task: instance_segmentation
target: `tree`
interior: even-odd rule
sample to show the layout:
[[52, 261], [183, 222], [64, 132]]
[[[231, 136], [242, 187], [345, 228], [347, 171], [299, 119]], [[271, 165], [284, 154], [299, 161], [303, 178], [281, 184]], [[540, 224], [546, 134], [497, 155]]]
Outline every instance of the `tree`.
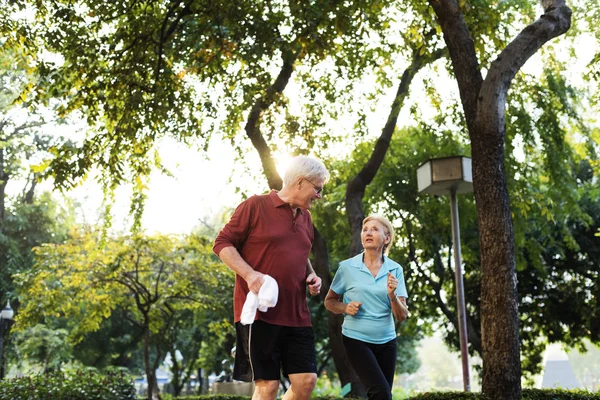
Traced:
[[[521, 375], [518, 327], [516, 264], [513, 227], [504, 167], [504, 145], [506, 101], [511, 82], [524, 63], [549, 40], [566, 32], [570, 25], [571, 10], [560, 0], [545, 2], [545, 14], [525, 29], [503, 50], [495, 61], [490, 64], [487, 76], [483, 79], [473, 42], [461, 9], [456, 1], [431, 0], [430, 3], [437, 15], [452, 62], [454, 73], [458, 83], [465, 117], [470, 137], [473, 161], [473, 180], [479, 225], [482, 276], [481, 305], [483, 375], [482, 392], [494, 399], [519, 399], [521, 394]], [[498, 314], [505, 315], [503, 319], [493, 317]]]
[[67, 340], [68, 331], [61, 329], [54, 330], [40, 324], [31, 327], [18, 334], [15, 340], [17, 346], [21, 354], [21, 358], [33, 364], [39, 364], [42, 369], [42, 373], [57, 372], [63, 363], [70, 360], [72, 354], [72, 350]]
[[[593, 331], [585, 327], [593, 326], [598, 314], [595, 303], [583, 299], [595, 298], [594, 287], [598, 277], [592, 265], [597, 258], [598, 244], [592, 244], [597, 225], [596, 208], [589, 206], [598, 202], [598, 191], [590, 185], [593, 175], [587, 161], [589, 153], [569, 155], [566, 164], [574, 169], [562, 175], [560, 183], [546, 175], [553, 169], [540, 159], [548, 157], [547, 147], [529, 150], [527, 159], [519, 161], [507, 156], [509, 188], [517, 231], [516, 254], [519, 277], [518, 294], [522, 366], [527, 378], [541, 371], [543, 353], [548, 342], [561, 342], [576, 346], [584, 339], [596, 340]], [[391, 250], [391, 256], [405, 267], [412, 314], [424, 322], [417, 331], [426, 336], [432, 333], [426, 326], [435, 325], [450, 347], [459, 348], [455, 290], [453, 277], [451, 232], [447, 199], [419, 194], [413, 176], [424, 158], [464, 153], [467, 149], [451, 130], [437, 131], [425, 126], [419, 129], [405, 129], [395, 134], [384, 162], [365, 194], [365, 207], [385, 214], [394, 224], [400, 241]], [[469, 345], [471, 355], [481, 356], [481, 276], [475, 204], [470, 196], [460, 196], [460, 208]], [[348, 160], [332, 164], [334, 169], [345, 166], [344, 174], [333, 181], [326, 202], [315, 210], [316, 215], [328, 228], [323, 234], [334, 238], [333, 233], [348, 230], [339, 217], [344, 183], [348, 176], [353, 176], [371, 153], [372, 143], [363, 143]], [[330, 248], [333, 260], [345, 258], [348, 236], [337, 235]], [[411, 334], [408, 326], [401, 331], [403, 335]], [[550, 132], [547, 126], [541, 125], [542, 132]], [[567, 141], [559, 146], [572, 147]], [[569, 276], [568, 283], [563, 281], [565, 276]], [[564, 123], [566, 118], [556, 115]], [[536, 114], [544, 114], [537, 109]]]
[[36, 252], [37, 262], [36, 267], [28, 273], [19, 275], [24, 306], [18, 316], [18, 323], [21, 329], [58, 314], [67, 318], [70, 336], [74, 343], [80, 341], [85, 334], [99, 329], [101, 322], [109, 317], [117, 307], [127, 311], [126, 318], [141, 329], [145, 372], [148, 379], [148, 400], [158, 396], [155, 371], [172, 344], [173, 334], [182, 315], [186, 311], [206, 308], [217, 309], [224, 303], [219, 300], [231, 291], [232, 279], [230, 271], [218, 263], [215, 256], [207, 252], [207, 244], [192, 237], [180, 241], [173, 237], [162, 236], [152, 237], [126, 237], [109, 241], [104, 248], [98, 248], [96, 233], [85, 232], [73, 232], [72, 238], [64, 244], [39, 247]]
[[[383, 3], [368, 1], [341, 2], [317, 1], [307, 4], [292, 2], [256, 2], [244, 3], [189, 1], [140, 2], [132, 1], [115, 4], [89, 0], [80, 2], [77, 8], [70, 2], [50, 2], [36, 9], [39, 35], [31, 39], [31, 47], [40, 46], [64, 56], [64, 64], [56, 65], [40, 60], [37, 71], [45, 81], [27, 92], [42, 102], [48, 95], [62, 97], [61, 114], [80, 109], [97, 132], [80, 146], [59, 146], [45, 174], [54, 178], [58, 187], [71, 187], [84, 177], [93, 165], [105, 172], [102, 178], [107, 194], [131, 175], [136, 183], [132, 209], [138, 223], [143, 209], [144, 187], [152, 166], [161, 164], [151, 153], [155, 139], [168, 132], [184, 141], [196, 136], [206, 142], [215, 124], [232, 141], [238, 136], [241, 122], [246, 116], [245, 132], [259, 153], [270, 188], [280, 187], [281, 180], [275, 170], [270, 148], [264, 139], [260, 125], [279, 116], [272, 108], [285, 109], [287, 101], [282, 95], [293, 71], [303, 64], [308, 69], [327, 57], [334, 57], [345, 70], [355, 74], [372, 62], [359, 52], [368, 41], [367, 32], [377, 33], [389, 26]], [[356, 376], [347, 376], [343, 353], [335, 355], [343, 383], [357, 380]], [[307, 118], [306, 138], [313, 142], [311, 128], [320, 123], [318, 116]], [[289, 136], [292, 140], [297, 132], [297, 121], [288, 115]], [[317, 262], [316, 266], [322, 276], [328, 275], [326, 262]], [[219, 119], [216, 102], [225, 108], [225, 118]], [[204, 86], [213, 91], [198, 92]], [[273, 69], [277, 78], [271, 84]], [[328, 87], [333, 88], [336, 82], [329, 82]]]
[[[44, 90], [60, 96], [66, 101], [63, 111], [82, 110], [103, 134], [90, 136], [81, 147], [59, 147], [49, 173], [66, 186], [71, 185], [95, 164], [106, 170], [105, 185], [109, 191], [132, 170], [137, 179], [136, 201], [143, 200], [144, 179], [153, 163], [151, 149], [155, 139], [166, 131], [186, 141], [193, 135], [206, 139], [214, 127], [236, 143], [244, 120], [245, 133], [259, 153], [268, 185], [277, 189], [281, 181], [273, 166], [272, 151], [286, 144], [292, 151], [301, 153], [339, 139], [333, 135], [323, 135], [322, 119], [329, 115], [339, 118], [339, 107], [344, 107], [352, 93], [348, 88], [338, 89], [340, 75], [346, 75], [351, 83], [369, 68], [378, 69], [380, 82], [388, 82], [383, 67], [400, 47], [385, 40], [391, 35], [389, 27], [397, 9], [384, 7], [379, 2], [315, 2], [305, 5], [272, 2], [232, 5], [224, 3], [183, 2], [146, 3], [130, 2], [108, 5], [89, 0], [81, 3], [77, 10], [65, 2], [52, 2], [38, 12], [38, 22], [46, 24], [40, 31], [45, 45], [66, 57], [63, 65], [40, 64], [39, 73], [49, 80], [31, 92], [39, 98], [44, 98]], [[479, 184], [482, 167], [490, 168], [502, 155], [503, 111], [495, 116], [500, 128], [487, 136], [478, 124], [485, 125], [487, 113], [504, 108], [476, 106], [479, 88], [495, 87], [494, 78], [505, 63], [494, 63], [485, 81], [480, 75], [476, 53], [487, 67], [490, 47], [502, 48], [515, 14], [529, 18], [530, 10], [524, 2], [518, 12], [507, 12], [513, 5], [485, 3], [463, 14], [456, 3], [431, 1], [443, 32], [454, 47], [450, 51], [464, 106], [464, 117], [471, 136], [477, 180], [476, 196], [489, 195], [486, 186]], [[511, 226], [503, 218], [510, 217], [505, 189], [500, 184], [500, 191], [491, 191], [495, 199], [478, 201], [478, 208], [500, 204], [497, 214], [485, 213], [487, 229], [479, 232], [487, 241], [481, 250], [487, 285], [490, 272], [490, 230], [499, 222], [506, 235], [502, 237], [501, 264], [507, 278], [514, 278], [510, 257]], [[432, 25], [439, 31], [428, 6], [410, 2], [404, 7], [417, 22], [409, 26], [406, 43], [415, 42], [416, 56], [431, 56], [441, 47], [435, 37], [428, 36]], [[291, 96], [283, 95], [295, 71], [307, 96], [302, 113], [293, 114]], [[318, 229], [314, 249], [315, 267], [321, 276], [329, 277], [329, 253]], [[349, 187], [359, 201], [369, 179], [373, 179], [385, 152], [377, 145], [374, 162], [368, 163], [360, 185]], [[343, 384], [354, 380], [339, 355], [336, 360]], [[358, 130], [348, 141], [362, 141], [365, 112], [359, 111]], [[490, 164], [480, 163], [480, 151], [496, 149]], [[329, 113], [315, 104], [326, 101], [342, 104]], [[506, 94], [512, 76], [508, 73], [503, 82], [502, 93]], [[531, 48], [516, 62], [521, 64], [537, 49]], [[192, 80], [200, 82], [195, 88], [208, 89], [201, 93], [186, 84]], [[384, 37], [382, 46], [371, 46], [377, 35]], [[547, 26], [552, 12], [534, 25]], [[329, 68], [339, 75], [321, 73], [318, 68]], [[497, 139], [493, 146], [483, 142], [487, 137]], [[363, 213], [359, 203], [353, 218]], [[509, 326], [513, 343], [515, 326]], [[516, 46], [511, 44], [503, 54], [507, 54]], [[385, 131], [385, 141], [394, 129]], [[482, 11], [487, 18], [485, 24], [480, 17]], [[516, 43], [526, 38], [527, 34], [519, 36]], [[489, 371], [499, 371], [492, 363]], [[132, 208], [139, 214], [143, 207]], [[508, 376], [516, 380], [514, 370]]]

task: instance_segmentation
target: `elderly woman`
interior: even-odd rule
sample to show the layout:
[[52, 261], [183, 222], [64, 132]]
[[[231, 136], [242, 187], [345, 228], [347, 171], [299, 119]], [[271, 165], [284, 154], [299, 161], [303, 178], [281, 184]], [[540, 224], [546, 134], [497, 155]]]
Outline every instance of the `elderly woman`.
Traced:
[[395, 369], [397, 349], [395, 326], [393, 316], [400, 322], [408, 318], [407, 296], [402, 267], [387, 257], [394, 238], [394, 231], [390, 222], [384, 217], [377, 215], [371, 215], [363, 220], [361, 239], [364, 251], [356, 256], [341, 262], [325, 300], [325, 307], [333, 313], [344, 313], [344, 322], [342, 326], [343, 342], [350, 362], [367, 391], [368, 399], [390, 399]]

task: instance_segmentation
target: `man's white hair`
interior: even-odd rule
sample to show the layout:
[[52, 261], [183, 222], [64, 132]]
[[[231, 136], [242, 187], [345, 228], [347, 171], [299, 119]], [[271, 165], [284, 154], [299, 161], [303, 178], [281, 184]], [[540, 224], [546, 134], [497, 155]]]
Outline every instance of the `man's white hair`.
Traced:
[[296, 182], [298, 178], [303, 177], [312, 180], [323, 179], [325, 184], [329, 179], [330, 175], [324, 164], [318, 159], [307, 156], [295, 156], [290, 162], [284, 176], [283, 181], [283, 186], [291, 186]]

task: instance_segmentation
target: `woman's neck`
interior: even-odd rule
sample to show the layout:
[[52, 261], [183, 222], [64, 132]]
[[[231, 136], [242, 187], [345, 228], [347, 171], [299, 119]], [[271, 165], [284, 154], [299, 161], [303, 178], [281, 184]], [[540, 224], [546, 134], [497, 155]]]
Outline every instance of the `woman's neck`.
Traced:
[[371, 272], [375, 276], [383, 264], [383, 259], [381, 251], [375, 250], [365, 250], [363, 257], [363, 262]]

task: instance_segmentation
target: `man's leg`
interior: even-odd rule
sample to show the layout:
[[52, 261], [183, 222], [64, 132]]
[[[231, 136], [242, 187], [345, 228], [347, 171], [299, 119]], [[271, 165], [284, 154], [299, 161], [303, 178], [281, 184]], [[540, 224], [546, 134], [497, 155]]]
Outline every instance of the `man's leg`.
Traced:
[[316, 358], [314, 334], [312, 327], [285, 327], [285, 339], [282, 345], [282, 365], [284, 372], [288, 377], [290, 381], [290, 385], [283, 398], [285, 400], [309, 400], [317, 381], [316, 366]]
[[305, 400], [309, 399], [315, 387], [317, 379], [317, 375], [314, 373], [298, 373], [294, 374], [289, 374], [288, 376], [291, 383], [282, 400]]
[[279, 386], [280, 368], [280, 361], [278, 347], [280, 327], [266, 323], [262, 321], [255, 321], [253, 324], [245, 326], [238, 322], [236, 326], [238, 341], [238, 348], [236, 351], [236, 360], [233, 377], [237, 380], [251, 381], [255, 381], [255, 387], [253, 395], [253, 400], [273, 400], [276, 398]]
[[276, 398], [280, 382], [277, 380], [255, 380], [255, 387], [253, 395], [252, 400], [275, 400]]

